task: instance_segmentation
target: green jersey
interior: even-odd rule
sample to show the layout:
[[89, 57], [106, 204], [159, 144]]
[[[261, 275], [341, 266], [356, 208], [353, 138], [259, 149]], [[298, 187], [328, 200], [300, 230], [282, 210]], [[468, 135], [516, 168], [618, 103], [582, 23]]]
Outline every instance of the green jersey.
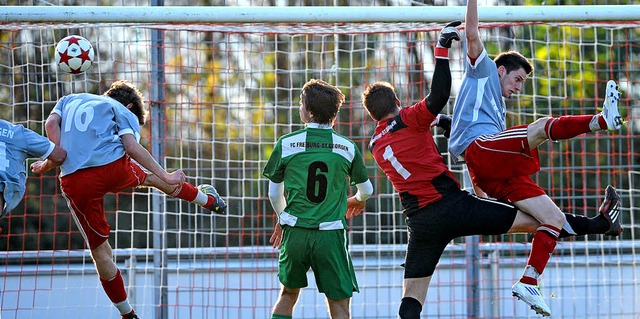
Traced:
[[346, 228], [347, 193], [349, 185], [356, 185], [367, 181], [368, 177], [361, 153], [357, 146], [349, 139], [336, 133], [331, 126], [326, 126], [310, 123], [307, 128], [290, 133], [281, 137], [278, 141], [263, 171], [263, 175], [273, 182], [278, 183], [284, 182], [287, 205], [284, 212], [280, 212], [280, 223], [284, 225], [325, 230]]

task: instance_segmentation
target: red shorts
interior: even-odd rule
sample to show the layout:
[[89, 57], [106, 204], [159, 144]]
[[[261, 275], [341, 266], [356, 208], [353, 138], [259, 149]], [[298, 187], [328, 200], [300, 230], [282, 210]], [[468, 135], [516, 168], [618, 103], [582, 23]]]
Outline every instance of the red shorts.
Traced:
[[540, 167], [537, 148], [532, 150], [529, 149], [527, 137], [527, 125], [521, 125], [506, 130], [497, 134], [480, 136], [465, 149], [464, 158], [474, 185], [478, 186], [491, 197], [504, 201], [514, 202], [546, 194], [529, 176], [539, 171]]
[[102, 166], [82, 169], [60, 178], [62, 194], [66, 199], [76, 224], [85, 240], [90, 248], [95, 248], [108, 239], [110, 232], [110, 226], [107, 221], [104, 210], [104, 195], [108, 193], [117, 193], [123, 190], [139, 186], [144, 182], [147, 175], [138, 164], [133, 162], [127, 155], [111, 163]]

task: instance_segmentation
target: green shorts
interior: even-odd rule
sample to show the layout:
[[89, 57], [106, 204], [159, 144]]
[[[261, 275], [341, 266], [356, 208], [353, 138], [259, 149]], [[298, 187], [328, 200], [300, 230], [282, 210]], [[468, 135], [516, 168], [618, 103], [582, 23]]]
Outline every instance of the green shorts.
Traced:
[[310, 267], [313, 271], [319, 292], [324, 293], [326, 297], [335, 300], [350, 298], [354, 291], [359, 292], [353, 265], [348, 250], [347, 230], [321, 230], [287, 226], [283, 225], [282, 237], [282, 247], [280, 251], [278, 276], [281, 283], [288, 288], [302, 288], [308, 286], [306, 274]]

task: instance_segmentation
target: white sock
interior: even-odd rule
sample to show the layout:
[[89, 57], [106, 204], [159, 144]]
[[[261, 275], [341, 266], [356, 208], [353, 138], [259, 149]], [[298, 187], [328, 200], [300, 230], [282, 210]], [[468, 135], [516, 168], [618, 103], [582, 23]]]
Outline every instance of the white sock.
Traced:
[[537, 281], [540, 275], [537, 270], [533, 267], [529, 265], [527, 265], [524, 270], [523, 275], [523, 277], [535, 278]]
[[593, 116], [589, 124], [589, 127], [592, 132], [597, 131], [601, 131], [602, 129], [600, 126], [599, 122], [599, 118], [602, 117], [602, 114], [597, 114]]
[[196, 197], [193, 202], [193, 203], [197, 204], [201, 206], [207, 204], [208, 200], [208, 195], [199, 190], [198, 189], [198, 193]]
[[133, 309], [128, 300], [129, 299], [125, 299], [124, 301], [114, 304], [114, 305], [119, 311], [121, 315], [127, 314], [134, 310]]

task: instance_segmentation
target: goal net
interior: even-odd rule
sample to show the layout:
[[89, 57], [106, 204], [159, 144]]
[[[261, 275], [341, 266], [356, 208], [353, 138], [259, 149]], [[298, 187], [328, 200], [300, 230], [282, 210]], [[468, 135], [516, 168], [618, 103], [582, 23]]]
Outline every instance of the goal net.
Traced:
[[[362, 108], [360, 95], [366, 85], [381, 80], [393, 83], [404, 106], [417, 102], [427, 94], [434, 66], [434, 46], [442, 23], [198, 23], [169, 24], [109, 23], [25, 23], [0, 23], [0, 113], [2, 118], [44, 134], [43, 124], [58, 99], [69, 93], [86, 92], [100, 94], [116, 79], [128, 80], [144, 92], [151, 115], [141, 141], [168, 171], [183, 169], [191, 184], [212, 183], [229, 203], [228, 214], [216, 217], [194, 205], [142, 188], [107, 196], [105, 202], [115, 260], [123, 274], [131, 301], [141, 318], [268, 318], [278, 296], [277, 251], [268, 244], [275, 217], [267, 197], [267, 180], [260, 175], [277, 137], [303, 127], [298, 112], [300, 89], [308, 79], [317, 78], [338, 86], [347, 97], [334, 129], [355, 141], [363, 153], [375, 191], [362, 216], [350, 220], [349, 242], [361, 291], [352, 298], [353, 318], [395, 318], [402, 294], [402, 266], [407, 237], [399, 197], [366, 148], [375, 126]], [[569, 141], [546, 143], [540, 147], [541, 170], [534, 178], [564, 211], [595, 217], [607, 184], [615, 185], [622, 198], [622, 234], [618, 239], [594, 235], [561, 240], [542, 278], [546, 300], [559, 318], [636, 318], [640, 312], [640, 268], [636, 236], [640, 231], [635, 208], [640, 191], [639, 139], [634, 138], [640, 129], [635, 107], [640, 89], [639, 22], [496, 22], [481, 25], [481, 34], [490, 57], [504, 50], [518, 50], [533, 62], [535, 70], [519, 95], [507, 101], [508, 125], [524, 124], [544, 116], [594, 114], [603, 101], [606, 81], [617, 80], [621, 90], [620, 113], [630, 121], [621, 131], [586, 134]], [[56, 171], [40, 177], [29, 173], [26, 194], [20, 206], [0, 222], [0, 267], [4, 273], [0, 298], [1, 318], [60, 318], [80, 315], [92, 318], [115, 318], [119, 315], [102, 290], [88, 252], [60, 192]], [[449, 244], [432, 280], [422, 315], [441, 318], [526, 318], [533, 312], [511, 296], [510, 287], [520, 276], [530, 247], [531, 235], [477, 237], [478, 258], [468, 259], [469, 243], [463, 237]], [[57, 41], [72, 33], [90, 39], [97, 53], [93, 66], [83, 75], [65, 75], [55, 66], [53, 50]], [[295, 318], [327, 317], [324, 295], [318, 294], [310, 273], [310, 288], [304, 289], [294, 313]], [[452, 95], [444, 113], [451, 114], [463, 74], [464, 46], [455, 42], [450, 54], [453, 82]], [[449, 167], [463, 180], [463, 168], [447, 157], [447, 140], [435, 130], [437, 143]]]

